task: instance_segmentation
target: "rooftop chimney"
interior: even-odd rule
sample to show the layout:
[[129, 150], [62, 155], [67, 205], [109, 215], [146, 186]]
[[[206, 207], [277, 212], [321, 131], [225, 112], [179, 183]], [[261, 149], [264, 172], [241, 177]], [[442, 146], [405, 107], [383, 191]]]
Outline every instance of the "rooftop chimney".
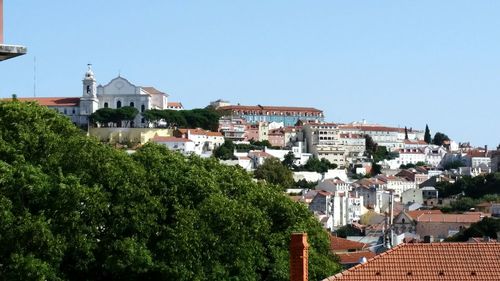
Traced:
[[292, 233], [291, 237], [290, 248], [290, 281], [308, 281], [308, 250], [307, 233]]

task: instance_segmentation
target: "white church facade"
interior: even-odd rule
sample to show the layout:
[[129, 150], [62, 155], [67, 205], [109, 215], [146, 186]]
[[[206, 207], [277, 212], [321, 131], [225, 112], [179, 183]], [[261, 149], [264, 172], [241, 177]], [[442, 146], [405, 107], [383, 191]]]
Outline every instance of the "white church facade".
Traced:
[[179, 102], [168, 103], [168, 94], [158, 90], [153, 87], [148, 87], [136, 86], [123, 77], [119, 76], [113, 79], [105, 85], [97, 85], [93, 71], [92, 71], [90, 64], [82, 82], [82, 93], [81, 97], [54, 97], [48, 98], [44, 97], [40, 98], [20, 98], [17, 100], [26, 101], [34, 101], [40, 104], [54, 109], [70, 118], [72, 122], [78, 125], [87, 125], [90, 115], [101, 108], [111, 108], [115, 109], [127, 106], [136, 107], [139, 113], [131, 125], [134, 127], [146, 127], [147, 125], [141, 113], [149, 109], [172, 109], [175, 104], [177, 111], [184, 108], [178, 108]]

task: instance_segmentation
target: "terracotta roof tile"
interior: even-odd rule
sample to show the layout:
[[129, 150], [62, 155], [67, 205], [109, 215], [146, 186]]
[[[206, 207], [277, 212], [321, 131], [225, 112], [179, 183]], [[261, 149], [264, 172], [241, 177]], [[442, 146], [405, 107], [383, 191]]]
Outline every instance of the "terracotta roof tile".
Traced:
[[359, 263], [360, 259], [364, 257], [368, 260], [376, 256], [376, 254], [370, 251], [360, 251], [358, 252], [338, 253], [337, 256], [339, 256], [341, 265], [342, 264], [352, 264]]
[[147, 92], [152, 95], [163, 94], [167, 96], [169, 96], [165, 93], [160, 91], [153, 87], [143, 87], [141, 88]]
[[416, 220], [417, 218], [418, 217], [423, 214], [442, 214], [441, 210], [416, 210], [412, 211], [406, 211], [406, 214], [413, 219]]
[[367, 244], [359, 242], [353, 241], [343, 238], [330, 235], [330, 248], [331, 248], [333, 252], [345, 251], [352, 250], [359, 250], [367, 248]]
[[[80, 97], [41, 97], [37, 98], [18, 98], [16, 99], [22, 102], [35, 102], [43, 106], [79, 106], [80, 101]], [[6, 100], [13, 100], [9, 98], [10, 99], [3, 99]]]
[[178, 102], [167, 102], [167, 106], [169, 107], [182, 108], [183, 108], [183, 107], [182, 103]]
[[483, 216], [481, 213], [465, 214], [432, 214], [426, 213], [419, 215], [416, 219], [416, 221], [420, 223], [432, 222], [449, 223], [454, 222], [469, 223], [473, 223], [477, 222], [481, 220]]
[[299, 107], [277, 106], [258, 106], [260, 105], [255, 106], [233, 105], [229, 106], [225, 106], [218, 109], [225, 110], [247, 110], [262, 111], [260, 110], [267, 111], [292, 111], [305, 112], [309, 112], [322, 113], [322, 111], [315, 108], [309, 107]]
[[396, 247], [348, 270], [325, 279], [322, 281], [343, 280], [369, 281], [378, 280], [410, 280], [449, 281], [472, 280], [500, 280], [500, 243], [416, 243], [412, 244], [403, 244]]

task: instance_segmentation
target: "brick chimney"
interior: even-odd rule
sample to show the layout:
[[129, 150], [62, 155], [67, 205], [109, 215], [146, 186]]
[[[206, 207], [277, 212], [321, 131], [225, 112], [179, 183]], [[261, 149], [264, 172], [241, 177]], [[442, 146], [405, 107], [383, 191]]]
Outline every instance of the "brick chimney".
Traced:
[[3, 34], [3, 0], [0, 0], [0, 44], [3, 44], [3, 39], [4, 41]]
[[290, 281], [308, 281], [308, 250], [307, 233], [292, 233], [291, 237], [290, 248]]

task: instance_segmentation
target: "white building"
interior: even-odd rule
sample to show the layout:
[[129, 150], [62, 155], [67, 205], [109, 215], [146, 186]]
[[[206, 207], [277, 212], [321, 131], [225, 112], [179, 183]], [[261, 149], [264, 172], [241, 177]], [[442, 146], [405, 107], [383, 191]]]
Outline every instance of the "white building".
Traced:
[[156, 136], [151, 140], [154, 142], [165, 146], [169, 149], [171, 150], [180, 152], [186, 155], [194, 153], [198, 154], [200, 152], [196, 150], [195, 142], [185, 138], [169, 137], [164, 137]]
[[99, 109], [104, 108], [120, 108], [126, 106], [136, 107], [139, 112], [135, 119], [130, 123], [131, 127], [148, 127], [141, 113], [149, 109], [167, 109], [167, 101], [168, 95], [152, 87], [143, 87], [134, 85], [124, 78], [119, 76], [113, 79], [107, 84], [103, 86], [97, 84], [94, 73], [89, 65], [82, 81], [82, 93], [80, 97], [65, 97], [20, 98], [19, 101], [34, 101], [40, 104], [54, 109], [67, 116], [77, 125], [87, 125], [90, 115]]
[[309, 209], [318, 217], [321, 218], [323, 223], [329, 221], [329, 216], [333, 220], [327, 225], [331, 225], [334, 228], [339, 227], [359, 221], [360, 217], [363, 213], [363, 198], [355, 195], [354, 193], [344, 192], [333, 193], [321, 190], [320, 189], [309, 205]]
[[186, 138], [194, 142], [197, 149], [203, 153], [209, 152], [222, 145], [225, 141], [223, 135], [219, 132], [213, 132], [209, 131], [199, 128], [195, 129], [178, 129], [174, 134], [178, 137]]

